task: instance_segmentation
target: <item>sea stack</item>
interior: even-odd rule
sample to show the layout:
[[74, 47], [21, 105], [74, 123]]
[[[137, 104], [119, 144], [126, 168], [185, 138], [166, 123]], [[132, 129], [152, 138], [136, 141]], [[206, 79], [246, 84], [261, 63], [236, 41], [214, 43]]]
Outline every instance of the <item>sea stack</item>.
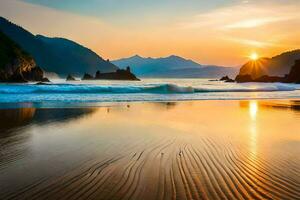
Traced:
[[125, 70], [123, 69], [119, 69], [115, 71], [117, 72], [103, 73], [99, 72], [101, 71], [97, 71], [95, 75], [95, 79], [100, 80], [126, 80], [137, 81], [141, 80], [137, 78], [131, 71], [129, 65]]
[[122, 80], [133, 81], [137, 81], [141, 80], [137, 78], [131, 71], [129, 65], [125, 70], [123, 69], [119, 69], [114, 72], [102, 73], [102, 72], [98, 70], [95, 75], [95, 77], [94, 77], [89, 74], [85, 73], [82, 79], [83, 80]]
[[86, 72], [82, 78], [82, 80], [94, 80], [94, 77], [91, 75], [87, 73]]
[[76, 80], [73, 76], [69, 74], [66, 79], [66, 81], [76, 81]]
[[220, 81], [229, 82], [235, 82], [235, 81], [227, 76], [225, 76], [221, 78]]

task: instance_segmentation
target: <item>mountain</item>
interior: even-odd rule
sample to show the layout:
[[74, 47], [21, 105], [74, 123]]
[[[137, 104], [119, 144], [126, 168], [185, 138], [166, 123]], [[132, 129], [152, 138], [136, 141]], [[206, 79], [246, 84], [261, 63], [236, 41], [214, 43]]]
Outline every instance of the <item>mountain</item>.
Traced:
[[132, 72], [139, 76], [144, 77], [153, 77], [176, 78], [206, 78], [219, 77], [225, 75], [236, 75], [238, 69], [234, 68], [202, 65], [191, 60], [188, 60], [178, 56], [173, 55], [168, 57], [162, 58], [144, 58], [138, 55], [134, 55], [136, 56], [117, 60], [111, 62], [121, 68], [125, 68], [130, 65]]
[[286, 76], [287, 82], [297, 83], [300, 84], [300, 60], [296, 60], [294, 65], [292, 67], [290, 73]]
[[271, 58], [261, 58], [255, 61], [250, 61], [243, 65], [240, 70], [239, 75], [243, 76], [244, 75], [251, 75], [252, 78], [255, 79], [265, 75], [274, 76], [283, 76], [289, 73], [295, 61], [296, 60], [300, 59], [300, 49], [292, 51], [286, 52], [285, 52], [279, 55], [275, 56]]
[[16, 82], [39, 81], [48, 81], [44, 77], [43, 70], [37, 66], [33, 58], [18, 45], [3, 33], [0, 30], [0, 82]]
[[293, 83], [300, 84], [300, 60], [295, 60], [295, 62], [293, 66], [291, 66], [291, 69], [289, 73], [283, 76], [275, 76], [263, 75], [259, 77], [255, 78], [253, 77], [256, 77], [248, 74], [240, 75], [242, 74], [240, 74], [236, 76], [235, 81], [239, 83], [252, 82], [276, 82], [289, 83]]
[[115, 65], [105, 60], [99, 56], [91, 50], [81, 45], [69, 40], [62, 38], [51, 38], [39, 35], [35, 36], [26, 30], [21, 27], [10, 22], [4, 18], [0, 17], [0, 30], [8, 36], [14, 41], [18, 44], [34, 58], [39, 66], [42, 66], [45, 70], [50, 72], [54, 72], [60, 75], [66, 75], [70, 73], [77, 75], [81, 75], [85, 73], [94, 73], [98, 70], [105, 72], [112, 72], [118, 69]]

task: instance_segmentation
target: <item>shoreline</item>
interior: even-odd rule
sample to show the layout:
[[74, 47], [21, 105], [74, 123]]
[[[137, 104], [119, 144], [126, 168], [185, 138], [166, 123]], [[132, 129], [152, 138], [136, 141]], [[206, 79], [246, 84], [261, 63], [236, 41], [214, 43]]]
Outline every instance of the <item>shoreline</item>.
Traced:
[[300, 98], [250, 98], [246, 99], [211, 99], [189, 100], [185, 100], [155, 101], [151, 100], [147, 101], [127, 101], [105, 102], [31, 102], [9, 103], [0, 103], [0, 110], [8, 109], [31, 108], [39, 108], [43, 109], [43, 108], [47, 109], [64, 108], [75, 108], [73, 109], [79, 108], [77, 109], [84, 108], [97, 108], [106, 107], [125, 106], [129, 104], [136, 104], [159, 103], [177, 103], [210, 102], [217, 102], [221, 101], [228, 102], [253, 101], [265, 101], [263, 102], [272, 101], [276, 102], [281, 101], [300, 101]]
[[21, 103], [31, 103], [35, 106], [48, 106], [52, 107], [77, 106], [91, 106], [104, 104], [114, 104], [114, 102], [157, 102], [180, 101], [209, 100], [230, 100], [253, 99], [291, 99], [300, 98], [300, 85], [292, 84], [261, 84], [247, 83], [243, 84], [229, 83], [212, 83], [205, 79], [194, 79], [168, 80], [151, 79], [138, 82], [120, 82], [102, 81], [91, 83], [82, 84], [78, 83], [74, 84], [62, 83], [46, 85], [0, 85], [0, 104], [4, 107], [9, 104], [18, 104], [19, 108]]

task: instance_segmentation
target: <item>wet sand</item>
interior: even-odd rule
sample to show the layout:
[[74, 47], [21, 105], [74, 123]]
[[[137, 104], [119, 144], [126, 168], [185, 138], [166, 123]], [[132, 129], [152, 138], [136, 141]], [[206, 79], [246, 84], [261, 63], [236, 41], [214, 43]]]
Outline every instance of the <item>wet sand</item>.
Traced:
[[91, 108], [67, 108], [47, 109], [27, 108], [0, 110], [0, 199], [144, 199], [286, 199], [300, 199], [300, 101], [282, 100], [258, 101], [206, 101], [155, 103], [133, 103]]

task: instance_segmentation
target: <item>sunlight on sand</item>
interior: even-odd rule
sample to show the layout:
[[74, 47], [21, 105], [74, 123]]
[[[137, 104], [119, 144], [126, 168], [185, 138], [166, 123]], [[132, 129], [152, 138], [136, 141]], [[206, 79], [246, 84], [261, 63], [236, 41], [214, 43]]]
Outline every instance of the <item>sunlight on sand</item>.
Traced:
[[132, 103], [90, 108], [35, 109], [30, 115], [24, 115], [24, 109], [8, 110], [0, 110], [0, 119], [17, 123], [3, 123], [1, 143], [3, 151], [0, 161], [0, 199], [100, 199], [167, 199], [296, 199], [300, 196], [299, 184], [300, 158], [299, 139], [300, 109], [298, 101], [267, 101], [254, 100], [250, 101], [223, 101]]

